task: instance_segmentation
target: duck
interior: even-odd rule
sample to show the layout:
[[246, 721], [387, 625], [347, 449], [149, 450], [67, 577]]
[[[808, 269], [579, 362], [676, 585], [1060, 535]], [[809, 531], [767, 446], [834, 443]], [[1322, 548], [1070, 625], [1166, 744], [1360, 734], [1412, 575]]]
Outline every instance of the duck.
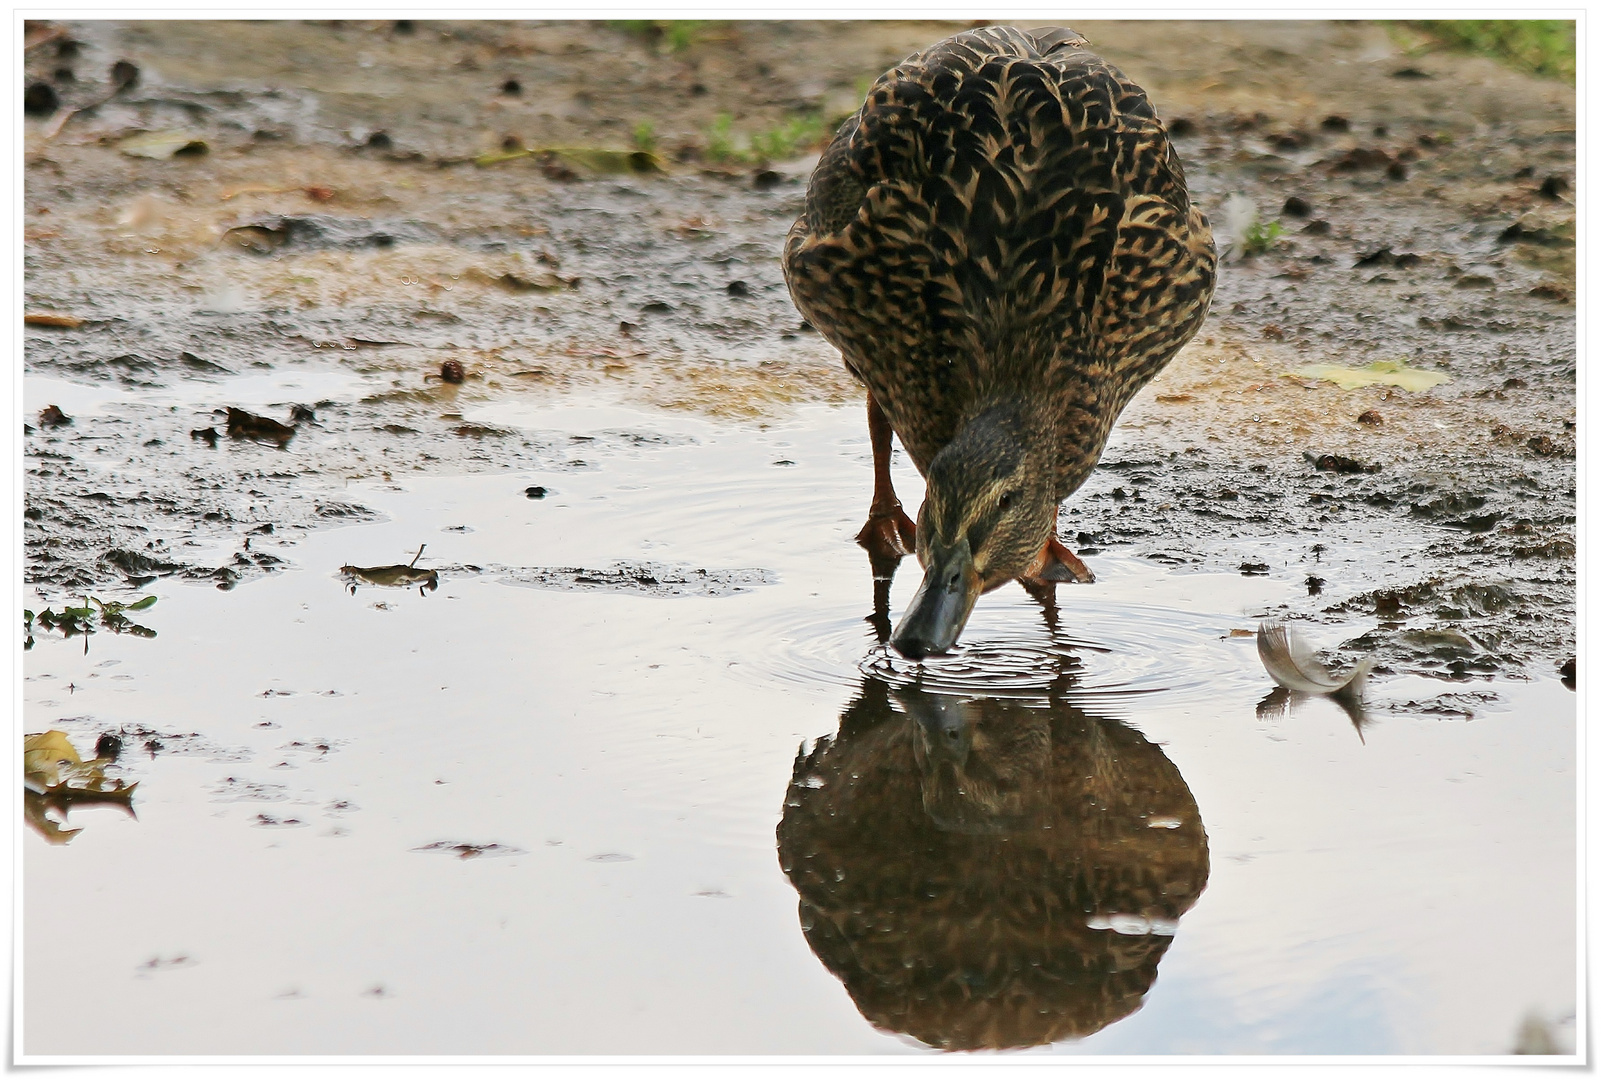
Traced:
[[[865, 387], [875, 483], [867, 522], [856, 536], [878, 569], [914, 552], [925, 576], [890, 636], [890, 645], [913, 660], [951, 650], [980, 596], [1012, 580], [1053, 592], [1056, 582], [1092, 582], [1094, 573], [1055, 536], [1060, 505], [1092, 475], [1118, 414], [1200, 328], [1213, 295], [1217, 258], [1209, 221], [1191, 201], [1181, 163], [1147, 94], [1069, 29], [990, 26], [959, 33], [909, 57], [874, 81], [860, 109], [841, 124], [811, 173], [802, 213], [787, 234], [782, 257], [786, 283], [798, 311], [840, 354], [846, 369]], [[893, 436], [925, 480], [925, 497], [914, 523], [903, 510], [890, 479]]]

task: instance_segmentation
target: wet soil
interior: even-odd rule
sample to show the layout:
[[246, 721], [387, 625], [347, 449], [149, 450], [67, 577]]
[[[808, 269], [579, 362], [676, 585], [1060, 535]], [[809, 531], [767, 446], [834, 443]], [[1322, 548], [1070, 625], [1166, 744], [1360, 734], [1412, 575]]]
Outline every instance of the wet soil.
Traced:
[[[774, 253], [803, 196], [806, 160], [768, 170], [702, 161], [715, 116], [731, 113], [737, 132], [759, 131], [802, 109], [845, 112], [861, 79], [951, 27], [922, 24], [730, 24], [677, 53], [605, 25], [83, 23], [27, 53], [30, 76], [56, 82], [66, 107], [104, 98], [115, 59], [138, 65], [138, 83], [45, 137], [50, 119], [28, 122], [27, 310], [68, 313], [82, 326], [27, 328], [29, 411], [80, 396], [72, 425], [34, 427], [27, 438], [27, 576], [48, 598], [171, 574], [228, 584], [281, 567], [300, 531], [370, 513], [324, 493], [353, 478], [584, 466], [576, 448], [460, 421], [462, 408], [507, 396], [551, 399], [599, 387], [650, 404], [728, 416], [777, 417], [798, 402], [852, 400], [858, 393], [790, 306]], [[1549, 672], [1573, 654], [1574, 539], [1573, 92], [1452, 53], [1404, 58], [1378, 27], [1360, 24], [1102, 24], [1079, 28], [1148, 89], [1175, 131], [1196, 198], [1225, 235], [1225, 199], [1242, 193], [1287, 231], [1267, 252], [1228, 263], [1203, 334], [1131, 407], [1095, 478], [1065, 507], [1061, 529], [1087, 551], [1127, 550], [1169, 566], [1265, 573], [1307, 584], [1307, 596], [1275, 613], [1340, 626], [1353, 612], [1385, 618], [1387, 632], [1347, 641], [1348, 652], [1376, 650], [1389, 669], [1468, 676]], [[529, 158], [480, 168], [472, 156], [505, 144], [626, 148], [638, 121], [653, 123], [667, 174], [644, 176], [542, 170]], [[286, 447], [192, 438], [247, 401], [239, 382], [264, 372], [307, 378], [256, 397], [281, 421], [296, 404], [314, 412]], [[1422, 393], [1382, 387], [1353, 390], [1284, 374], [1312, 362], [1362, 366], [1381, 359], [1447, 373], [1451, 382]], [[119, 154], [115, 141], [136, 129], [192, 130], [209, 152], [154, 161]], [[1329, 454], [1360, 463], [1362, 472], [1317, 467]], [[102, 388], [94, 402], [47, 379]], [[436, 378], [446, 361], [462, 365], [464, 384]], [[243, 541], [270, 524], [270, 550]]]
[[[191, 1052], [904, 1051], [856, 1014], [893, 1031], [862, 971], [874, 965], [830, 884], [794, 860], [797, 843], [833, 871], [864, 860], [821, 827], [811, 776], [870, 766], [895, 779], [882, 793], [839, 794], [838, 808], [900, 814], [927, 763], [928, 733], [1039, 729], [1061, 744], [1120, 746], [1174, 791], [1134, 815], [1198, 806], [1212, 844], [1210, 886], [1189, 823], [1169, 837], [1187, 903], [1209, 888], [1171, 952], [1171, 902], [1084, 963], [1131, 973], [1115, 996], [1136, 1009], [1159, 960], [1173, 992], [1073, 1052], [1498, 1052], [1530, 1001], [1562, 1012], [1572, 821], [1572, 698], [1555, 676], [1575, 655], [1574, 91], [1469, 56], [1404, 56], [1380, 27], [1357, 23], [1085, 23], [1075, 27], [1152, 94], [1222, 244], [1236, 195], [1284, 230], [1267, 251], [1226, 260], [1206, 327], [1122, 417], [1097, 473], [1063, 508], [1059, 531], [1099, 575], [1046, 610], [1011, 588], [981, 602], [964, 652], [914, 673], [877, 643], [916, 581], [873, 588], [855, 534], [872, 482], [859, 390], [789, 302], [776, 256], [814, 160], [712, 161], [716, 118], [728, 113], [736, 140], [809, 112], [843, 115], [885, 66], [966, 23], [741, 23], [709, 27], [682, 51], [607, 24], [62, 22], [33, 28], [26, 75], [81, 112], [25, 121], [25, 305], [25, 335], [24, 530], [27, 606], [157, 591], [157, 641], [41, 632], [28, 661], [28, 730], [123, 731], [143, 821], [89, 817], [83, 838], [29, 862], [29, 911], [83, 921], [96, 879], [145, 875], [122, 921], [150, 929], [115, 954], [142, 981], [138, 1007], [109, 980], [82, 1007], [123, 1018], [88, 1039], [55, 1018], [28, 1030], [53, 1052], [162, 1052], [140, 1024], [188, 1008]], [[1366, 728], [1324, 703], [1272, 706], [1248, 636], [1263, 616], [1291, 619], [1334, 660], [1378, 659]], [[472, 986], [517, 986], [527, 968], [569, 973], [529, 1038], [519, 990], [477, 1043], [434, 1030], [451, 998], [423, 992], [451, 949]], [[1537, 949], [1494, 948], [1504, 997], [1467, 1001], [1456, 950], [1533, 909], [1553, 911]], [[1295, 370], [1381, 360], [1448, 375], [1432, 389], [1343, 388]], [[244, 902], [287, 952], [246, 962], [202, 910]], [[1360, 1037], [1319, 1029], [1320, 1002], [1379, 1000], [1395, 955], [1404, 991]], [[340, 578], [339, 567], [404, 565], [423, 542], [442, 587], [425, 595]], [[278, 891], [285, 871], [351, 887], [329, 930]], [[216, 882], [180, 901], [158, 886], [216, 858], [277, 907]], [[180, 128], [189, 149], [163, 160], [123, 152], [128, 135]], [[350, 1001], [255, 1029], [256, 999]], [[670, 894], [660, 917], [713, 952], [680, 956], [636, 904]], [[998, 772], [1026, 786], [1062, 761], [1001, 748]], [[912, 837], [946, 872], [990, 841]], [[393, 941], [438, 939], [442, 956], [396, 967], [368, 919]], [[608, 171], [651, 123], [659, 172]], [[617, 150], [613, 158], [536, 154], [479, 164], [516, 147]], [[1216, 1001], [1237, 1009], [1208, 1035], [1181, 1018]], [[32, 1000], [79, 1000], [35, 966]], [[340, 843], [382, 872], [351, 885]], [[897, 487], [915, 505], [920, 481], [898, 460]], [[447, 861], [478, 875], [468, 887], [437, 878]], [[628, 1021], [607, 1005], [626, 968]], [[1083, 854], [1039, 843], [1040, 867]], [[484, 948], [513, 919], [512, 951]], [[778, 877], [771, 811], [784, 813]], [[349, 1019], [379, 1001], [390, 1020]], [[902, 925], [906, 941], [950, 928]]]

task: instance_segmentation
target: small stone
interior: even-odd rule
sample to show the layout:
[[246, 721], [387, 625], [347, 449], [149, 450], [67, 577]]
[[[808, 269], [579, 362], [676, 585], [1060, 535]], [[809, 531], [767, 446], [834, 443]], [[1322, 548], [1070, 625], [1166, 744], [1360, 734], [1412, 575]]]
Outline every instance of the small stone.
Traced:
[[1373, 426], [1379, 426], [1384, 422], [1381, 414], [1377, 410], [1369, 409], [1360, 414], [1357, 418], [1357, 422], [1363, 424]]
[[58, 94], [52, 86], [44, 82], [34, 82], [26, 88], [24, 96], [24, 115], [36, 117], [46, 117], [55, 113], [59, 107], [60, 102]]
[[1566, 179], [1559, 175], [1554, 174], [1547, 177], [1540, 187], [1540, 194], [1547, 199], [1558, 200], [1569, 190], [1569, 185]]
[[542, 486], [535, 485], [525, 488], [525, 497], [536, 500], [545, 498], [548, 490]]
[[111, 82], [117, 91], [131, 89], [137, 84], [140, 76], [140, 70], [136, 65], [125, 59], [119, 59], [112, 66], [110, 73]]

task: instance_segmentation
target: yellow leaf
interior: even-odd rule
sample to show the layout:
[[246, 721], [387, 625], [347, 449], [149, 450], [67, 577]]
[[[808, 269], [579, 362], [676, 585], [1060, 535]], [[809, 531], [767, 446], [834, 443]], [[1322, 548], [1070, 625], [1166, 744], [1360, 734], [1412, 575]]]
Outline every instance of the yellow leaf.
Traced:
[[137, 784], [125, 785], [123, 781], [106, 777], [104, 770], [107, 760], [98, 757], [87, 761], [82, 760], [64, 731], [53, 730], [24, 738], [24, 776], [26, 789], [55, 799], [97, 801], [108, 800], [126, 802]]
[[37, 790], [53, 787], [61, 782], [63, 765], [70, 769], [81, 765], [82, 761], [65, 733], [58, 730], [51, 730], [44, 733], [25, 737], [24, 746], [24, 763], [25, 783]]
[[180, 153], [193, 154], [204, 154], [208, 149], [206, 142], [196, 133], [179, 130], [170, 130], [143, 133], [125, 138], [118, 143], [119, 150], [130, 156], [160, 160], [166, 160]]
[[1378, 361], [1361, 368], [1324, 364], [1309, 365], [1288, 373], [1292, 376], [1319, 379], [1332, 382], [1344, 389], [1354, 389], [1371, 385], [1391, 385], [1410, 391], [1422, 391], [1450, 380], [1449, 376], [1439, 372], [1412, 368], [1395, 361]]
[[83, 323], [82, 319], [70, 315], [40, 312], [42, 313], [24, 313], [24, 324], [73, 329], [80, 327]]

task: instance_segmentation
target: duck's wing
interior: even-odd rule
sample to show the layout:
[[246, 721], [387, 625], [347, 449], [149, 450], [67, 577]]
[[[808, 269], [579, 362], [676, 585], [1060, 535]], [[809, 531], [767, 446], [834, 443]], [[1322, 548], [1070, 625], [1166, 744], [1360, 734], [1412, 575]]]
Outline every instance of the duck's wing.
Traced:
[[[1072, 398], [1065, 408], [1105, 425], [1198, 327], [1211, 293], [1215, 260], [1207, 221], [1190, 203], [1181, 167], [1144, 92], [1085, 47], [1085, 40], [1070, 30], [1027, 32], [994, 26], [958, 35], [906, 60], [877, 80], [861, 110], [842, 126], [814, 172], [805, 212], [788, 235], [783, 265], [795, 303], [875, 395], [920, 467], [953, 435], [964, 401], [1019, 384]], [[1084, 433], [1097, 456], [1105, 431]]]

